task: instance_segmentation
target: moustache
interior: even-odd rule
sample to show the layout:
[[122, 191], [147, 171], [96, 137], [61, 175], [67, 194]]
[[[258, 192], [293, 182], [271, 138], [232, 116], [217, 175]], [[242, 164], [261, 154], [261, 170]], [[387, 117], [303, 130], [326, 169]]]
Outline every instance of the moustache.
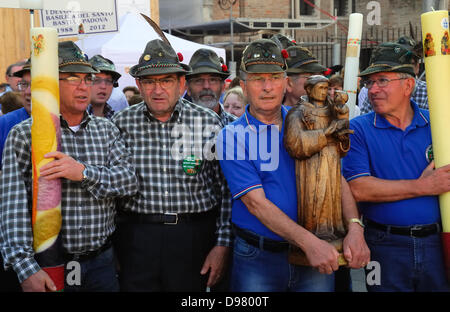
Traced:
[[199, 98], [205, 96], [210, 96], [214, 97], [215, 100], [217, 97], [215, 93], [211, 90], [202, 90], [199, 94]]

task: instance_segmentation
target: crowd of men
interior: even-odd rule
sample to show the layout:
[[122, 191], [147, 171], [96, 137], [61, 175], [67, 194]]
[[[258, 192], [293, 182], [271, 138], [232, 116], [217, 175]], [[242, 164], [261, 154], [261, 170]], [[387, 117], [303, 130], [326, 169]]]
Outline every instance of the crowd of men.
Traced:
[[[289, 154], [284, 143], [287, 132], [285, 120], [301, 101], [310, 100], [317, 107], [327, 95], [305, 97], [318, 80], [334, 96], [335, 90], [342, 90], [342, 79], [322, 77], [326, 69], [309, 50], [281, 36], [250, 42], [243, 53], [238, 82], [245, 105], [239, 117], [226, 111], [221, 101], [230, 72], [222, 60], [213, 50], [201, 49], [195, 52], [188, 65], [181, 62], [177, 53], [168, 43], [158, 39], [148, 42], [140, 58], [129, 72], [136, 80], [140, 101], [128, 107], [114, 107], [111, 98], [120, 76], [112, 61], [98, 55], [88, 58], [71, 40], [59, 43], [59, 73], [61, 150], [44, 156], [52, 160], [40, 169], [40, 178], [51, 187], [57, 178], [62, 182], [62, 226], [60, 234], [66, 262], [79, 261], [81, 269], [81, 282], [75, 285], [66, 282], [65, 291], [205, 291], [208, 287], [213, 291], [335, 291], [341, 288], [351, 289], [348, 269], [362, 269], [373, 260], [381, 264], [381, 283], [367, 286], [369, 291], [449, 291], [440, 242], [441, 222], [437, 195], [450, 191], [450, 164], [435, 170], [433, 160], [427, 156], [432, 144], [428, 110], [417, 102], [419, 97], [426, 97], [426, 84], [416, 78], [415, 65], [420, 57], [411, 51], [414, 44], [407, 39], [379, 44], [373, 52], [369, 66], [358, 75], [363, 79], [365, 97], [359, 103], [369, 102], [362, 115], [350, 120], [350, 147], [342, 163], [342, 174], [338, 173], [345, 230], [342, 254], [347, 263], [347, 270], [339, 268], [339, 253], [334, 246], [305, 229], [298, 221], [296, 160]], [[17, 88], [23, 99], [23, 108], [0, 117], [1, 174], [0, 183], [0, 249], [2, 261], [0, 290], [53, 291], [56, 285], [35, 259], [31, 221], [32, 196], [31, 133], [31, 62], [7, 70], [11, 88]], [[291, 264], [288, 253], [293, 246], [302, 250], [310, 265]], [[341, 129], [315, 130], [320, 144], [327, 144]], [[136, 96], [134, 88], [126, 88], [128, 99]]]

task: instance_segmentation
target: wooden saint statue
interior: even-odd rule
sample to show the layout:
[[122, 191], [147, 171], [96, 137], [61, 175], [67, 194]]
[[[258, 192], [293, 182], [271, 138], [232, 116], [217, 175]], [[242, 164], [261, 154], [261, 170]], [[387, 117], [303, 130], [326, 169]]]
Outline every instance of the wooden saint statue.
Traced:
[[[341, 203], [341, 159], [350, 148], [349, 133], [349, 109], [345, 104], [348, 99], [347, 93], [336, 93], [333, 100], [328, 97], [328, 79], [320, 75], [315, 75], [308, 78], [305, 84], [305, 89], [307, 93], [307, 100], [301, 99], [296, 106], [291, 109], [286, 117], [284, 139], [284, 145], [291, 156], [296, 159], [295, 164], [298, 201], [298, 223], [321, 239], [328, 241], [336, 247], [338, 251], [342, 253], [342, 242], [346, 232]], [[306, 255], [298, 247], [292, 246], [289, 255], [289, 261], [294, 264], [301, 265], [309, 265]], [[345, 264], [344, 256], [341, 256], [339, 262]]]

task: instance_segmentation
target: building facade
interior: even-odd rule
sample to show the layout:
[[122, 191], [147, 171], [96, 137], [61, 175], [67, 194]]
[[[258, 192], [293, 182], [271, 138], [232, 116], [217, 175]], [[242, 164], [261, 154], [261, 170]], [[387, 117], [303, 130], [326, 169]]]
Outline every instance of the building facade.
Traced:
[[[192, 4], [192, 9], [202, 16], [184, 26], [180, 20], [173, 28], [163, 24], [168, 15], [161, 14], [161, 25], [163, 29], [177, 36], [198, 42], [227, 48], [227, 60], [233, 60], [239, 63], [241, 53], [246, 44], [255, 39], [269, 37], [277, 33], [281, 33], [293, 39], [298, 43], [311, 49], [324, 65], [331, 66], [337, 63], [343, 64], [345, 57], [345, 51], [348, 27], [348, 15], [354, 12], [363, 14], [363, 31], [361, 47], [361, 67], [366, 66], [369, 60], [371, 51], [380, 42], [397, 40], [400, 36], [405, 35], [421, 40], [420, 16], [424, 11], [424, 3], [435, 5], [435, 9], [444, 8], [449, 9], [448, 1], [439, 1], [411, 0], [396, 1], [380, 0], [375, 1], [363, 0], [211, 0], [192, 0], [197, 5]], [[198, 9], [198, 1], [202, 2], [202, 10]], [[165, 3], [175, 2], [178, 0], [164, 0]]]

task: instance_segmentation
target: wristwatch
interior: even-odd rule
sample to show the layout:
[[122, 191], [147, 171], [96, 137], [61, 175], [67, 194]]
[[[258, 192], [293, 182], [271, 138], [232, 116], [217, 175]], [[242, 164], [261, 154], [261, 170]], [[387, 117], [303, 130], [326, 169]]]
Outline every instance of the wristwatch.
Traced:
[[358, 218], [352, 218], [347, 221], [350, 223], [356, 223], [360, 225], [360, 226], [364, 228], [365, 226], [362, 221]]

